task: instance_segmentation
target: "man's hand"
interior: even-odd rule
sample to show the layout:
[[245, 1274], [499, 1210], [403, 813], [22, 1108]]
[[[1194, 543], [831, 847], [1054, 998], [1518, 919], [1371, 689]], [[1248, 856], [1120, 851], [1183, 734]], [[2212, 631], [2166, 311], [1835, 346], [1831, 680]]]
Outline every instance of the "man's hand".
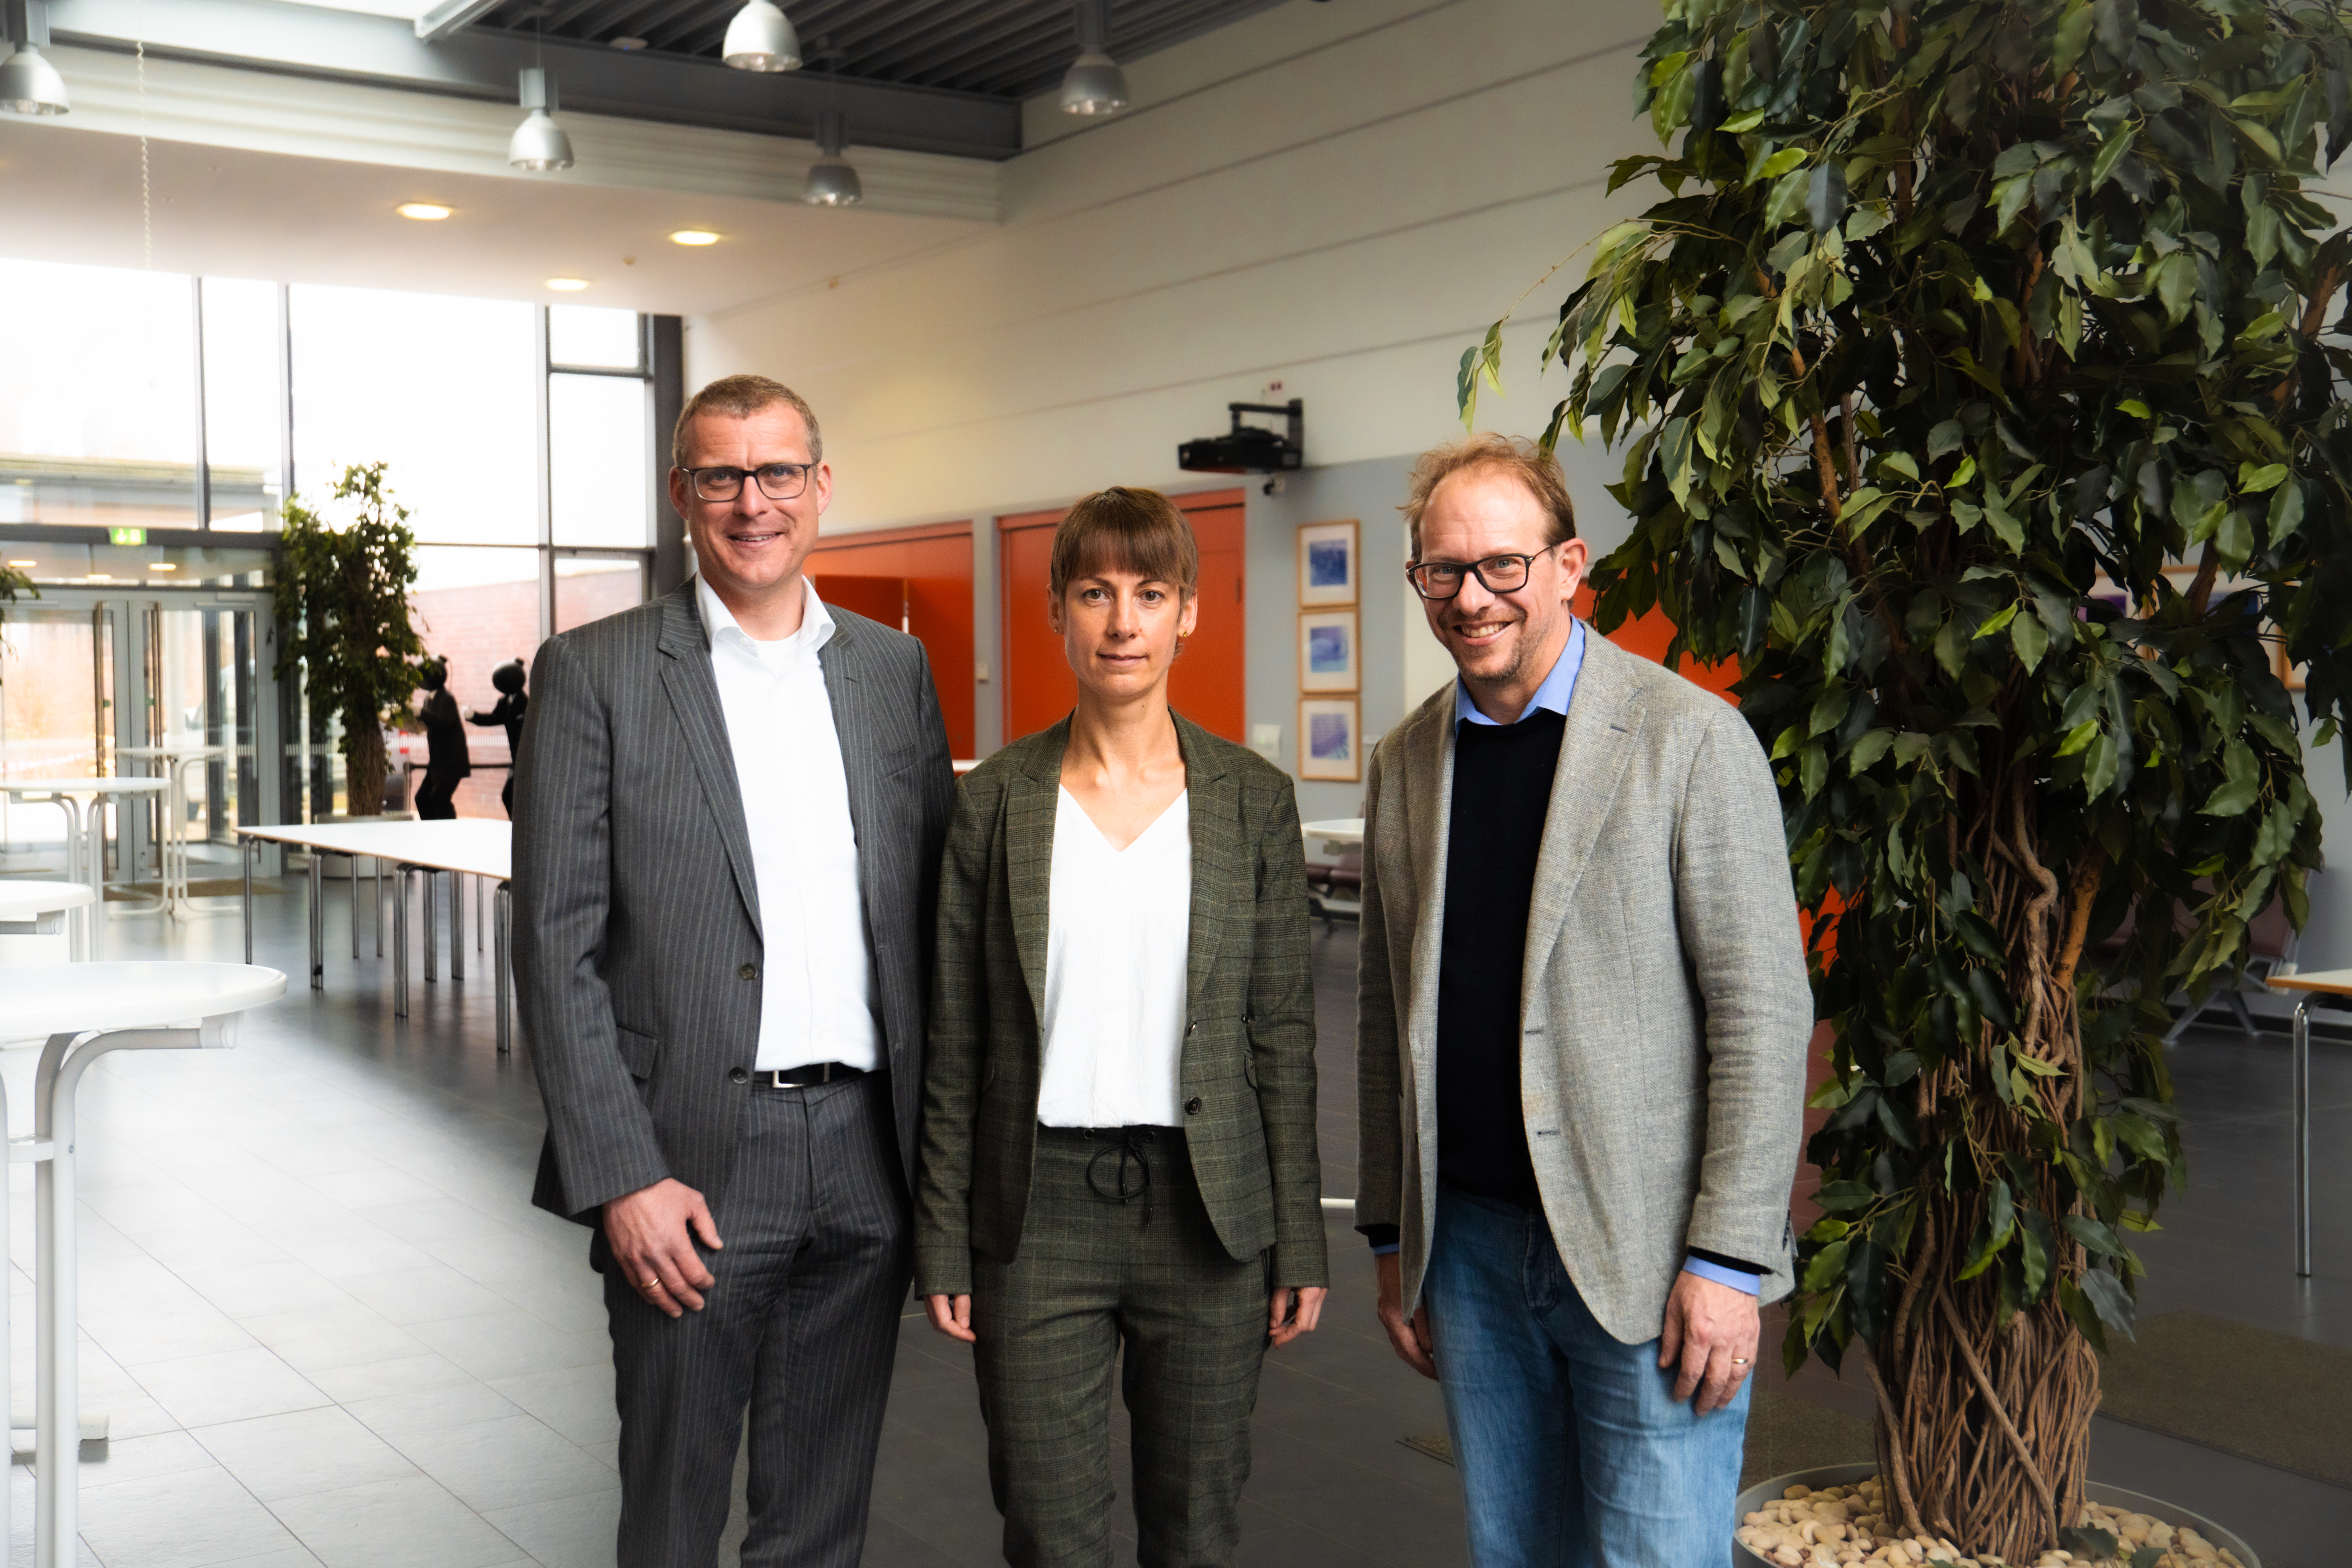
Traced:
[[1418, 1313], [1407, 1319], [1402, 1306], [1401, 1267], [1399, 1254], [1391, 1253], [1374, 1257], [1377, 1290], [1377, 1313], [1398, 1356], [1423, 1375], [1434, 1381], [1437, 1377], [1433, 1328], [1429, 1303], [1424, 1300]]
[[976, 1336], [971, 1326], [971, 1298], [968, 1293], [951, 1296], [936, 1294], [925, 1298], [929, 1322], [936, 1331], [966, 1343], [976, 1342]]
[[723, 1246], [702, 1194], [674, 1179], [667, 1178], [603, 1205], [604, 1229], [614, 1263], [641, 1297], [673, 1318], [704, 1306], [703, 1291], [715, 1285], [715, 1277], [706, 1268], [694, 1247], [695, 1237], [715, 1251]]
[[1278, 1349], [1317, 1328], [1328, 1291], [1324, 1287], [1276, 1288], [1269, 1300], [1268, 1331], [1272, 1348]]
[[1658, 1365], [1662, 1369], [1680, 1364], [1674, 1396], [1677, 1403], [1696, 1397], [1694, 1413], [1702, 1416], [1730, 1403], [1752, 1370], [1760, 1334], [1758, 1297], [1685, 1271], [1676, 1278], [1666, 1309]]

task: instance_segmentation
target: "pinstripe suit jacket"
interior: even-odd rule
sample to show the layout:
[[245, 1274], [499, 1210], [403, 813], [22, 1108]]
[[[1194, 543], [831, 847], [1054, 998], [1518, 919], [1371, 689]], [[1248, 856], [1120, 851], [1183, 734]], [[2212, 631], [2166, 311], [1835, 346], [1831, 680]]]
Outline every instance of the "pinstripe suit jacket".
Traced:
[[[1255, 754], [1178, 717], [1175, 721], [1186, 769], [1192, 858], [1188, 974], [1190, 1016], [1179, 1069], [1188, 1148], [1196, 1180], [1221, 1241], [1237, 1261], [1273, 1248], [1276, 1285], [1321, 1286], [1328, 1282], [1317, 1144], [1314, 994], [1301, 837], [1290, 778]], [[965, 778], [940, 870], [938, 959], [916, 1203], [917, 1280], [920, 1294], [968, 1293], [973, 1249], [1010, 1263], [1021, 1246], [1033, 1169], [1044, 1055], [1041, 1032], [1055, 827], [1068, 719], [1003, 749]]]
[[[715, 1209], [728, 1179], [757, 1047], [763, 949], [744, 809], [706, 637], [689, 582], [662, 599], [551, 638], [538, 652], [517, 775], [513, 858], [514, 964], [523, 1035], [530, 1044], [550, 1127], [533, 1200], [541, 1206], [592, 1225], [603, 1203], [670, 1176], [702, 1193]], [[938, 857], [955, 789], [943, 724], [923, 648], [914, 638], [833, 605], [836, 631], [818, 654], [843, 754], [895, 1103], [898, 1158], [911, 1181]]]

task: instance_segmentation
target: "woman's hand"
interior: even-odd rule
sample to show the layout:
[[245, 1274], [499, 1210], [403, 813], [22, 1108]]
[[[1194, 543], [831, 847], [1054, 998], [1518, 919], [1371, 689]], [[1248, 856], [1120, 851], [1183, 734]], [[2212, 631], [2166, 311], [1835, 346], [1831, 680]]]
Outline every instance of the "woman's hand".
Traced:
[[1279, 1349], [1302, 1334], [1314, 1331], [1328, 1290], [1322, 1287], [1282, 1287], [1273, 1290], [1269, 1303], [1268, 1331], [1272, 1348]]
[[976, 1337], [970, 1325], [971, 1299], [968, 1293], [952, 1296], [932, 1295], [925, 1298], [929, 1322], [936, 1331], [964, 1342], [975, 1342]]

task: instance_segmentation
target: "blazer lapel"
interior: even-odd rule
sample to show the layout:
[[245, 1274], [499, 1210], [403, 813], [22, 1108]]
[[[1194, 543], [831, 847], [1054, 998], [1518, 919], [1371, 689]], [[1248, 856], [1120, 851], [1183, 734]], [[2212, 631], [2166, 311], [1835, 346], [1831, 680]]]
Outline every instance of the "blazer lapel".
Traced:
[[1527, 999], [1545, 997], [1547, 989], [1539, 983], [1611, 809], [1616, 791], [1632, 759], [1642, 709], [1640, 687], [1628, 678], [1631, 655], [1619, 649], [1587, 626], [1585, 658], [1566, 721], [1538, 857], [1524, 957], [1522, 1022], [1532, 1026]]
[[1048, 731], [1021, 773], [1008, 783], [1005, 827], [1008, 892], [1016, 947], [1034, 1016], [1042, 1027], [1048, 952], [1052, 866], [1061, 769], [1071, 721], [1066, 717]]
[[696, 583], [691, 579], [664, 599], [662, 626], [656, 647], [665, 655], [661, 679], [714, 819], [742, 902], [756, 932], [761, 930], [759, 901], [740, 787], [711, 662], [709, 640], [696, 603]]
[[1407, 1039], [1426, 1089], [1433, 1090], [1436, 1020], [1443, 942], [1455, 733], [1451, 684], [1441, 701], [1427, 710], [1427, 730], [1399, 749], [1406, 772], [1404, 793], [1408, 819], [1408, 842], [1415, 862], [1414, 876], [1421, 900], [1420, 915], [1414, 927]]
[[1223, 909], [1237, 893], [1228, 893], [1228, 882], [1234, 874], [1234, 858], [1241, 830], [1237, 784], [1206, 742], [1206, 732], [1180, 716], [1174, 716], [1185, 766], [1192, 859], [1188, 973], [1188, 1016], [1198, 1016], [1202, 989], [1216, 963], [1223, 929]]

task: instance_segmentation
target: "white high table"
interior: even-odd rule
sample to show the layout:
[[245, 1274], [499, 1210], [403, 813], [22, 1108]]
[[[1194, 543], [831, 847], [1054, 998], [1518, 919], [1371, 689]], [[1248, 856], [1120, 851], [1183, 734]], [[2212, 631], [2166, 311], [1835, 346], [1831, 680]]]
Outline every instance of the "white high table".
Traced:
[[56, 804], [68, 818], [66, 879], [89, 886], [94, 898], [77, 922], [71, 944], [72, 956], [79, 960], [94, 956], [104, 893], [104, 837], [103, 797], [164, 793], [169, 782], [158, 777], [117, 777], [95, 778], [34, 778], [0, 781], [0, 791], [21, 804]]
[[0, 881], [0, 936], [53, 935], [62, 928], [65, 915], [96, 902], [96, 896], [89, 886], [73, 881], [28, 880], [21, 881]]
[[2292, 1034], [2295, 1244], [2297, 1278], [2308, 1279], [2313, 1271], [2312, 1220], [2310, 1181], [2311, 1103], [2309, 1014], [2315, 1005], [2352, 1008], [2352, 969], [2273, 975], [2267, 983], [2272, 989], [2301, 993], [2293, 1016]]
[[[394, 898], [394, 1016], [407, 1016], [408, 963], [406, 876], [425, 873], [425, 980], [435, 982], [437, 948], [432, 872], [455, 873], [451, 897], [451, 977], [465, 979], [462, 879], [468, 876], [488, 879], [496, 888], [492, 927], [497, 1008], [497, 1049], [505, 1054], [511, 1046], [510, 931], [511, 824], [485, 818], [247, 826], [236, 829], [245, 846], [246, 953], [250, 961], [253, 942], [252, 877], [258, 845], [267, 840], [312, 850], [309, 878], [310, 988], [323, 989], [323, 880], [319, 852], [392, 861], [402, 878]], [[353, 942], [356, 955], [358, 880], [353, 873]]]
[[231, 748], [198, 738], [180, 737], [150, 746], [120, 746], [114, 749], [116, 757], [157, 762], [167, 787], [158, 852], [163, 908], [173, 918], [180, 918], [188, 901], [186, 810], [189, 798], [184, 773], [189, 764], [229, 756]]
[[[8, 1162], [36, 1164], [36, 1406], [35, 1568], [75, 1568], [78, 1562], [79, 1398], [74, 1102], [80, 1077], [99, 1056], [115, 1050], [233, 1047], [238, 1015], [283, 995], [287, 978], [275, 969], [215, 963], [108, 962], [10, 969], [0, 991], [0, 1040], [47, 1037], [36, 1074], [34, 1135], [6, 1142]], [[0, 1562], [6, 1556], [7, 1498], [0, 1488]], [[0, 1202], [0, 1258], [6, 1255], [6, 1205]], [[6, 1346], [6, 1300], [0, 1291], [0, 1349]], [[0, 1122], [5, 1122], [5, 1091], [0, 1089]]]

